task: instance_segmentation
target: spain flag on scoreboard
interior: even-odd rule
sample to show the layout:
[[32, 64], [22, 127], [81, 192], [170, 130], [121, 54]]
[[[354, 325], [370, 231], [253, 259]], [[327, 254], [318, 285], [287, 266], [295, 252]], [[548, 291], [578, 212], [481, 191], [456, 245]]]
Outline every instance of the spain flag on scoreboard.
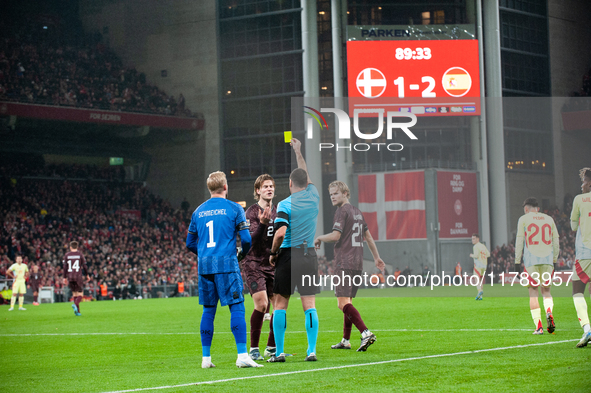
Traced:
[[359, 209], [363, 212], [364, 218], [373, 237], [377, 240], [397, 240], [426, 239], [425, 191], [423, 171], [382, 173], [358, 176], [359, 204]]
[[465, 95], [470, 90], [472, 83], [470, 75], [467, 71], [460, 67], [453, 67], [444, 73], [442, 80], [443, 87], [446, 92], [451, 96], [456, 97], [460, 97]]

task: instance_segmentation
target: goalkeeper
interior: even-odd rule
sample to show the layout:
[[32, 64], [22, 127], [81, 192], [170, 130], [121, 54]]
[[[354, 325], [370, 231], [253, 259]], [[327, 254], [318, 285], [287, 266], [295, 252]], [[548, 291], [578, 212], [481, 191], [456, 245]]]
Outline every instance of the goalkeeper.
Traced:
[[251, 238], [243, 207], [226, 199], [228, 191], [227, 179], [223, 172], [215, 172], [208, 175], [207, 184], [211, 197], [194, 211], [188, 231], [186, 243], [187, 248], [198, 255], [199, 293], [199, 303], [204, 307], [200, 326], [202, 346], [202, 368], [211, 368], [216, 366], [212, 363], [210, 352], [214, 330], [214, 322], [218, 301], [224, 306], [228, 305], [231, 313], [231, 330], [234, 335], [238, 353], [236, 364], [238, 368], [255, 367], [262, 367], [250, 358], [247, 351], [247, 337], [243, 291], [243, 283], [236, 253], [236, 236], [240, 233], [242, 253], [247, 253], [251, 245]]

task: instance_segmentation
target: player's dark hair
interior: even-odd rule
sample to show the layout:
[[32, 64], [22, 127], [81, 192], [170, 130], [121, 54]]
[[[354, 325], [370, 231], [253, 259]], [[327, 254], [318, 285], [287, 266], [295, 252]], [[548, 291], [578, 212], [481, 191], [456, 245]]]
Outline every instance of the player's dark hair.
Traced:
[[479, 234], [478, 233], [474, 233], [473, 232], [472, 237], [476, 237], [476, 238], [480, 239]]
[[587, 168], [582, 168], [579, 172], [579, 173], [581, 180], [581, 181], [585, 181], [585, 178], [591, 180], [591, 168], [585, 167]]
[[261, 189], [264, 183], [264, 182], [269, 180], [273, 182], [273, 187], [275, 187], [275, 182], [272, 176], [268, 174], [261, 174], [256, 180], [254, 184], [254, 191], [253, 193], [255, 201], [258, 201], [260, 198], [256, 191]]
[[535, 197], [528, 197], [523, 203], [523, 207], [528, 206], [534, 207], [535, 208], [539, 206], [538, 201]]
[[299, 188], [305, 188], [307, 185], [308, 174], [305, 170], [300, 168], [296, 168], [291, 172], [290, 177], [291, 182], [292, 181], [293, 185]]
[[77, 249], [79, 245], [80, 244], [76, 241], [71, 241], [70, 243], [70, 247], [73, 249]]

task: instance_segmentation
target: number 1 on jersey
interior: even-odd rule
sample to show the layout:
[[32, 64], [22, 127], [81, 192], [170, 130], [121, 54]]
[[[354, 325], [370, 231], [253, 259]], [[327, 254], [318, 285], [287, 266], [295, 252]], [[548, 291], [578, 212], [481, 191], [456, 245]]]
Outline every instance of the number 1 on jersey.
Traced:
[[208, 227], [209, 231], [209, 240], [207, 244], [206, 243], [207, 248], [211, 248], [216, 246], [216, 244], [214, 240], [214, 234], [213, 221], [209, 221], [206, 225]]

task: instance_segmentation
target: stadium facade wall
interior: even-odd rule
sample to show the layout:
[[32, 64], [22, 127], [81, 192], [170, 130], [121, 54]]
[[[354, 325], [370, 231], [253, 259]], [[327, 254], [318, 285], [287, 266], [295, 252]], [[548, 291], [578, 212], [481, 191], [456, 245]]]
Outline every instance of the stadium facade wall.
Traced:
[[190, 204], [190, 210], [194, 209], [209, 197], [205, 180], [208, 177], [202, 160], [205, 155], [205, 145], [202, 137], [193, 143], [179, 144], [173, 144], [145, 150], [152, 156], [147, 181], [147, 187], [157, 195], [164, 196], [175, 208], [179, 207], [185, 197]]
[[573, 91], [580, 89], [582, 77], [591, 66], [591, 58], [588, 53], [588, 48], [591, 48], [591, 25], [588, 20], [591, 13], [591, 3], [587, 0], [548, 0], [549, 41], [552, 93], [553, 97], [566, 97], [571, 95]]
[[[177, 97], [182, 93], [185, 98], [187, 107], [202, 114], [205, 119], [205, 137], [186, 141], [181, 146], [156, 148], [150, 152], [154, 157], [148, 186], [160, 195], [176, 203], [185, 196], [193, 202], [197, 199], [202, 200], [208, 197], [206, 188], [202, 186], [205, 177], [196, 176], [195, 168], [205, 174], [221, 169], [220, 155], [218, 59], [216, 5], [215, 0], [175, 0], [166, 2], [109, 0], [81, 0], [80, 5], [80, 18], [86, 31], [102, 33], [105, 44], [109, 45], [126, 64], [145, 74], [148, 82]], [[182, 162], [191, 165], [180, 170]], [[174, 167], [179, 171], [169, 171]]]

